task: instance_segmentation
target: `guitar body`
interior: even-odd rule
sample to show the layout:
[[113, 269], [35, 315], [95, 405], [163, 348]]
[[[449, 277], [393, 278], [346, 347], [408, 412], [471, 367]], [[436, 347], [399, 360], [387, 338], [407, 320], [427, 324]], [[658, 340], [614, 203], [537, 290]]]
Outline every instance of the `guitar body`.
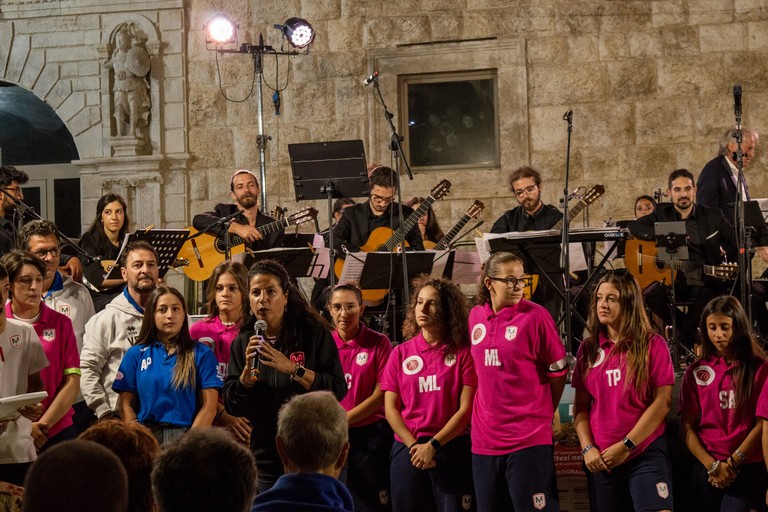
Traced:
[[642, 289], [654, 282], [663, 280], [667, 283], [671, 283], [673, 270], [664, 268], [656, 259], [658, 252], [655, 242], [634, 239], [630, 239], [626, 241], [624, 258], [625, 266], [636, 278]]
[[425, 250], [431, 250], [435, 248], [437, 244], [438, 243], [433, 242], [430, 240], [423, 240], [423, 243]]
[[[196, 281], [203, 281], [208, 279], [217, 265], [225, 261], [225, 248], [224, 237], [218, 237], [205, 233], [186, 241], [179, 252], [178, 259], [187, 259], [190, 263], [183, 268], [185, 275], [190, 279]], [[239, 245], [231, 246], [230, 251], [232, 255], [243, 253], [245, 250], [245, 244], [241, 242]], [[184, 228], [190, 230], [190, 236], [199, 232], [191, 227]]]

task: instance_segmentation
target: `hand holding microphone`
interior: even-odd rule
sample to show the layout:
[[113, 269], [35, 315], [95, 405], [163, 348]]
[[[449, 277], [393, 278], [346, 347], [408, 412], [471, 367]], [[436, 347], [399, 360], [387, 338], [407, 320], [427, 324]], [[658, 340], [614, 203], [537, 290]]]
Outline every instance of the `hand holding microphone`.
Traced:
[[[249, 363], [250, 376], [254, 381], [258, 379], [260, 369], [258, 353], [258, 345], [264, 342], [264, 338], [263, 337], [267, 327], [267, 323], [263, 320], [257, 320], [254, 324], [254, 334], [250, 339], [248, 352], [252, 354]], [[251, 349], [251, 345], [255, 345], [256, 346]]]

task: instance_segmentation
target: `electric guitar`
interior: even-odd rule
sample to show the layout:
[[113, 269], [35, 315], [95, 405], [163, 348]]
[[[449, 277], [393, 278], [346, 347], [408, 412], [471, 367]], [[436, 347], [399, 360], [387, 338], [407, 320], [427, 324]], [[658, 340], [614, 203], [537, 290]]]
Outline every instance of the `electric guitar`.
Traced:
[[724, 280], [731, 280], [737, 277], [739, 270], [735, 263], [727, 263], [719, 265], [707, 265], [685, 260], [662, 260], [657, 257], [658, 250], [654, 242], [634, 239], [630, 239], [626, 241], [624, 258], [626, 267], [637, 279], [643, 289], [655, 281], [664, 281], [670, 285], [673, 281], [673, 271], [678, 270], [686, 271], [702, 268], [703, 274]]
[[432, 249], [439, 251], [448, 249], [451, 242], [471, 219], [476, 218], [484, 211], [484, 203], [476, 199], [466, 212], [447, 234], [446, 234], [436, 243], [427, 240], [423, 241], [425, 249]]
[[[373, 230], [364, 245], [359, 248], [364, 252], [393, 252], [417, 223], [421, 216], [425, 215], [434, 202], [443, 198], [449, 193], [451, 184], [448, 180], [443, 180], [431, 190], [430, 194], [421, 204], [402, 224], [394, 233], [390, 228], [380, 227]], [[390, 290], [384, 289], [370, 289], [362, 291], [363, 300], [370, 305], [380, 302]], [[334, 268], [337, 278], [340, 278], [344, 263], [343, 259], [337, 259]]]
[[[183, 267], [183, 271], [189, 279], [196, 281], [203, 281], [209, 278], [216, 266], [225, 260], [225, 237], [204, 233], [194, 238], [189, 238], [182, 247], [177, 258], [188, 260], [189, 264]], [[292, 225], [297, 225], [316, 220], [318, 213], [316, 209], [308, 207], [280, 220], [274, 221], [256, 228], [263, 236]], [[230, 251], [232, 255], [245, 252], [246, 240], [237, 235], [230, 235]], [[188, 227], [191, 236], [199, 232], [193, 228]]]

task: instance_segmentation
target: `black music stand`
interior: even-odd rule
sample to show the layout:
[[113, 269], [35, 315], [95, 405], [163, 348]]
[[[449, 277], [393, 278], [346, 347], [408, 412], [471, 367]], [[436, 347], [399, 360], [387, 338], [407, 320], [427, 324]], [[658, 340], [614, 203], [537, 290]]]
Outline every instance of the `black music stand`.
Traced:
[[689, 355], [696, 355], [679, 341], [677, 321], [677, 312], [676, 281], [679, 270], [675, 270], [674, 262], [688, 260], [688, 237], [684, 221], [674, 221], [672, 222], [656, 222], [654, 226], [657, 251], [657, 257], [661, 262], [670, 262], [671, 279], [669, 297], [669, 307], [671, 315], [672, 341], [671, 354], [673, 358], [673, 365], [677, 366], [680, 360], [679, 346], [685, 348]]
[[[134, 233], [126, 234], [116, 261], [119, 262], [122, 257], [123, 251], [128, 244], [135, 241], [146, 241], [153, 247], [158, 259], [159, 278], [163, 278], [168, 271], [176, 262], [179, 251], [189, 236], [190, 231], [185, 229], [149, 229], [147, 230], [138, 230]], [[105, 280], [112, 279], [122, 279], [119, 263], [112, 267], [105, 278]]]
[[306, 247], [304, 248], [288, 248], [275, 250], [257, 251], [248, 252], [253, 262], [263, 260], [276, 260], [283, 266], [292, 278], [307, 277], [312, 277], [316, 271], [320, 271], [320, 276], [314, 277], [324, 277], [328, 273], [329, 269], [318, 262], [318, 254], [311, 248]]
[[[293, 175], [295, 193], [297, 200], [327, 199], [328, 209], [329, 245], [333, 252], [333, 198], [354, 197], [367, 197], [369, 193], [367, 168], [363, 141], [353, 140], [292, 144], [288, 145]], [[330, 286], [334, 285], [335, 275], [330, 272]], [[335, 256], [332, 251], [331, 262]]]

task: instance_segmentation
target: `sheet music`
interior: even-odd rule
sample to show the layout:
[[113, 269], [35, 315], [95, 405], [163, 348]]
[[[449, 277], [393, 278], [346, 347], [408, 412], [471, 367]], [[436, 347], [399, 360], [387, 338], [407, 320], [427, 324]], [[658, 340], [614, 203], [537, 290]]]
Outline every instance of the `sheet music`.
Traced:
[[478, 252], [474, 252], [456, 251], [454, 258], [452, 277], [452, 282], [456, 284], [478, 284], [482, 270], [481, 258]]
[[[304, 276], [293, 276], [297, 277], [327, 278], [330, 268], [330, 249], [321, 247], [322, 248], [291, 248], [278, 247], [257, 251], [253, 251], [253, 255], [261, 255], [275, 253], [277, 257], [274, 258], [279, 261], [281, 254], [292, 253], [300, 253], [310, 251], [313, 253], [313, 259], [308, 270], [308, 274]], [[260, 257], [259, 259], [265, 259]]]

